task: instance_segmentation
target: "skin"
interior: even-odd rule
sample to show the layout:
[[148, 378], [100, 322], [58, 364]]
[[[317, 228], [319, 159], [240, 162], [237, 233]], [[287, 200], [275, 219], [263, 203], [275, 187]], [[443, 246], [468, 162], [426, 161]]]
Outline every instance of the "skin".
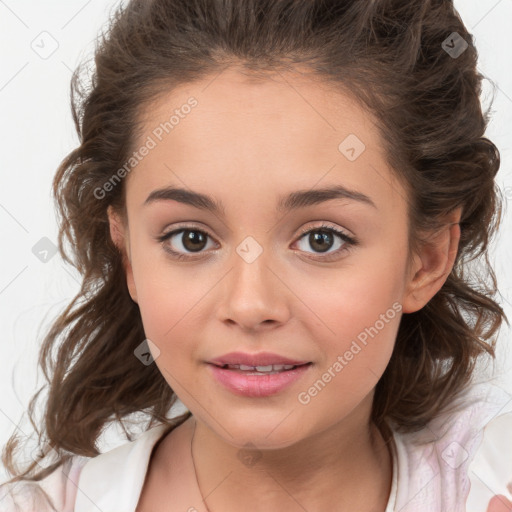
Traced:
[[487, 512], [510, 512], [512, 509], [512, 502], [502, 495], [497, 495], [491, 500], [488, 507]]
[[[309, 77], [289, 72], [260, 81], [250, 80], [233, 68], [215, 77], [181, 86], [146, 108], [138, 148], [152, 131], [193, 95], [199, 103], [126, 177], [127, 220], [109, 208], [110, 235], [124, 256], [127, 283], [132, 299], [139, 305], [146, 335], [160, 350], [154, 364], [194, 416], [171, 433], [155, 448], [138, 510], [169, 510], [181, 488], [184, 503], [199, 510], [200, 497], [190, 463], [190, 434], [195, 420], [194, 457], [200, 487], [210, 511], [326, 510], [384, 510], [389, 497], [392, 472], [391, 454], [381, 432], [369, 422], [375, 386], [390, 360], [402, 314], [420, 310], [443, 285], [453, 265], [459, 241], [460, 209], [445, 219], [448, 225], [408, 260], [407, 195], [386, 163], [380, 135], [371, 116], [349, 96], [335, 91]], [[276, 395], [262, 399], [236, 396], [214, 380], [205, 361], [235, 350], [250, 352], [271, 351], [291, 358], [314, 362], [307, 375]], [[338, 198], [286, 214], [275, 212], [278, 197], [300, 189], [314, 189], [336, 184], [367, 194], [376, 206]], [[307, 390], [345, 353], [364, 328], [371, 326], [398, 301], [402, 308], [326, 386], [305, 405], [298, 401], [298, 394]], [[144, 207], [144, 201], [154, 189], [174, 185], [211, 195], [225, 205], [225, 218], [175, 201], [158, 201]], [[324, 222], [360, 240], [358, 245], [348, 246], [334, 234], [327, 253], [346, 247], [329, 261], [301, 233], [301, 228], [316, 229]], [[210, 234], [201, 253], [192, 253], [179, 234], [161, 244], [155, 238], [184, 225]], [[349, 134], [355, 134], [367, 147], [352, 163], [337, 148]], [[235, 250], [248, 235], [257, 241], [263, 252], [249, 264]], [[237, 455], [250, 441], [258, 463], [246, 466]], [[164, 244], [192, 257], [187, 261], [175, 260], [164, 249]]]

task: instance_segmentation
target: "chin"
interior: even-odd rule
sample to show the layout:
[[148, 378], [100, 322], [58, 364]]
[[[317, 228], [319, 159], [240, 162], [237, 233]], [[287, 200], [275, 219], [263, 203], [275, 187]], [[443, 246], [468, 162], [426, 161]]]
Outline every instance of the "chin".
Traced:
[[275, 449], [286, 448], [300, 441], [309, 435], [305, 430], [304, 421], [293, 414], [283, 414], [284, 407], [278, 412], [270, 412], [266, 414], [259, 408], [250, 412], [246, 409], [233, 414], [227, 414], [223, 416], [223, 420], [219, 423], [209, 420], [209, 428], [214, 431], [228, 443], [240, 449], [248, 448], [247, 444], [253, 444], [254, 448], [265, 449]]

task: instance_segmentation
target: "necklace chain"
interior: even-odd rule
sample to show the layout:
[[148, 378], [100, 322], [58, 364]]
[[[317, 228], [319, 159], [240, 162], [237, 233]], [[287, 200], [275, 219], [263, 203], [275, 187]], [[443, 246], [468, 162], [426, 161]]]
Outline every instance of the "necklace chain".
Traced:
[[203, 503], [206, 508], [207, 512], [211, 512], [208, 507], [205, 500], [201, 490], [199, 484], [196, 467], [195, 465], [193, 453], [193, 442], [195, 434], [197, 422], [194, 418], [194, 428], [192, 436], [190, 448], [192, 461], [197, 487]]
[[[191, 440], [190, 450], [194, 473], [198, 490], [202, 500], [207, 512], [211, 512], [207, 505], [199, 485], [195, 463], [193, 453], [193, 442], [195, 434], [197, 422], [194, 418], [194, 428]], [[390, 440], [388, 436], [390, 432], [389, 426], [386, 423], [383, 428], [385, 433], [382, 437], [387, 445]]]

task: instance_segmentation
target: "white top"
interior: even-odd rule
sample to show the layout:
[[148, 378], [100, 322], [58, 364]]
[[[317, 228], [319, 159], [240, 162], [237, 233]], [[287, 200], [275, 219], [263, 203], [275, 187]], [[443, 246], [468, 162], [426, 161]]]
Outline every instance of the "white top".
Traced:
[[[512, 500], [512, 396], [499, 386], [484, 383], [472, 385], [459, 409], [449, 414], [445, 414], [430, 422], [427, 427], [415, 433], [401, 434], [392, 429], [393, 476], [390, 497], [385, 512], [486, 512], [489, 501], [495, 494], [503, 494]], [[40, 482], [24, 484], [18, 483], [0, 487], [0, 512], [49, 512], [53, 509], [44, 501], [37, 502], [37, 491], [42, 488], [50, 495], [58, 512], [134, 512], [142, 490], [153, 447], [167, 429], [167, 425], [159, 425], [141, 434], [138, 438], [92, 458], [76, 456], [66, 465], [60, 467]], [[16, 494], [16, 502], [8, 493], [8, 488]]]

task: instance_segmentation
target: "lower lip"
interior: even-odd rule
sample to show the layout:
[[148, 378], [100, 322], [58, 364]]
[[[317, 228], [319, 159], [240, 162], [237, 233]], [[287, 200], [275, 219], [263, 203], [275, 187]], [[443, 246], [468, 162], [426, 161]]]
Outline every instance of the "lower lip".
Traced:
[[235, 370], [225, 369], [210, 363], [208, 365], [213, 373], [213, 375], [218, 381], [235, 394], [248, 397], [266, 397], [278, 393], [306, 374], [312, 364], [301, 365], [293, 369], [267, 375], [253, 375], [242, 373]]

